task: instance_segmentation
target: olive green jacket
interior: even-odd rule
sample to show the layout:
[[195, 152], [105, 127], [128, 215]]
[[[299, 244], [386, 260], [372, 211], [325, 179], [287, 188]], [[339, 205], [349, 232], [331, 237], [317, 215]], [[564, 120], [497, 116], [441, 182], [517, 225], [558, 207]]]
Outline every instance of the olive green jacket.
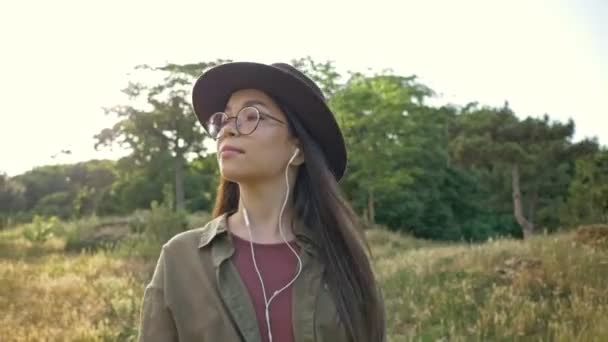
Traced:
[[[261, 340], [254, 309], [247, 290], [230, 258], [235, 251], [226, 229], [227, 213], [212, 220], [206, 226], [178, 234], [163, 246], [151, 281], [146, 287], [140, 316], [139, 341], [145, 342], [168, 341], [224, 342], [238, 341], [256, 342]], [[302, 264], [302, 272], [293, 285], [292, 297], [293, 323], [295, 342], [336, 342], [347, 341], [346, 332], [338, 317], [337, 311], [326, 284], [322, 277], [324, 267], [317, 257], [310, 230], [298, 223], [294, 228]]]

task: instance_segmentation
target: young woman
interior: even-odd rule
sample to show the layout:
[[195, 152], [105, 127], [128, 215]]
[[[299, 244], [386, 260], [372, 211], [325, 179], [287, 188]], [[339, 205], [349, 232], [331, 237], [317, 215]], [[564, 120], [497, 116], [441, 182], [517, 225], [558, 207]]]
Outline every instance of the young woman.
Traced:
[[217, 142], [217, 155], [221, 176], [212, 220], [206, 226], [178, 234], [163, 246], [152, 280], [146, 288], [141, 312], [140, 341], [194, 341], [339, 342], [344, 341], [367, 342], [385, 341], [386, 330], [383, 299], [372, 270], [368, 245], [352, 209], [340, 194], [338, 183], [346, 168], [347, 157], [343, 138], [335, 119], [316, 84], [292, 66], [280, 63], [270, 65], [240, 62], [221, 65], [206, 72], [196, 82], [193, 89], [193, 108], [202, 126]]

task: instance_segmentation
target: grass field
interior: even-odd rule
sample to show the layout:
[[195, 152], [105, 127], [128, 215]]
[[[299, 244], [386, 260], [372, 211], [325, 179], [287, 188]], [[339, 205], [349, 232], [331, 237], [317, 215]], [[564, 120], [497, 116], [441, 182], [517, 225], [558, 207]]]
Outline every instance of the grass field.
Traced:
[[[368, 236], [373, 248], [377, 273], [383, 287], [387, 308], [390, 341], [492, 341], [497, 340], [608, 341], [608, 246], [600, 237], [608, 231], [608, 227], [600, 227], [600, 236], [573, 232], [550, 236], [538, 236], [528, 241], [502, 240], [477, 245], [429, 243], [380, 229], [368, 230]], [[23, 237], [23, 227], [0, 231], [0, 341], [128, 341], [136, 338], [140, 304], [144, 286], [152, 273], [155, 260], [154, 253], [148, 249], [147, 257], [137, 256], [120, 248], [109, 251], [101, 250], [91, 253], [65, 253], [65, 238], [51, 238], [43, 242], [33, 242]]]

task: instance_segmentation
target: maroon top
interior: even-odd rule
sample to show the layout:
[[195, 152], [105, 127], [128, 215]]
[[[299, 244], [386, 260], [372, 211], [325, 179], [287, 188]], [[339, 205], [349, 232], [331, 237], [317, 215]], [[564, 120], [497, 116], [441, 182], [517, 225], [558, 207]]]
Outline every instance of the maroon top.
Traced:
[[[297, 272], [298, 262], [296, 256], [284, 242], [269, 244], [253, 243], [254, 251], [257, 265], [264, 283], [267, 298], [270, 299], [275, 290], [279, 290], [292, 280]], [[250, 242], [230, 232], [235, 249], [232, 259], [247, 289], [255, 309], [259, 329], [262, 342], [269, 342], [267, 323], [265, 317], [265, 304], [261, 284], [252, 259]], [[269, 311], [273, 341], [288, 342], [294, 342], [294, 336], [292, 318], [292, 284], [275, 297], [270, 304]], [[289, 241], [290, 245], [298, 252], [298, 248], [294, 241]]]

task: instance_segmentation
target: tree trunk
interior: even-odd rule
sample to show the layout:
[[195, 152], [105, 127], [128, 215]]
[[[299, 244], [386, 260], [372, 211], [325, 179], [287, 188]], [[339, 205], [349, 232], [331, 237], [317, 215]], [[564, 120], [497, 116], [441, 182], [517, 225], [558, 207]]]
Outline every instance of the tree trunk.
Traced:
[[175, 206], [176, 210], [184, 209], [185, 205], [184, 182], [184, 160], [181, 155], [177, 155], [174, 159], [175, 183]]
[[530, 198], [528, 206], [528, 221], [533, 225], [534, 225], [535, 219], [536, 205], [538, 202], [538, 186], [536, 183], [532, 188], [532, 193], [530, 194]]
[[374, 197], [373, 190], [369, 189], [368, 192], [368, 208], [369, 222], [370, 224], [374, 224], [375, 222], [375, 214], [374, 201]]
[[532, 235], [534, 228], [533, 224], [527, 220], [524, 216], [522, 206], [520, 186], [519, 173], [519, 169], [517, 164], [512, 164], [512, 191], [514, 214], [516, 220], [521, 227], [522, 227], [524, 240]]

